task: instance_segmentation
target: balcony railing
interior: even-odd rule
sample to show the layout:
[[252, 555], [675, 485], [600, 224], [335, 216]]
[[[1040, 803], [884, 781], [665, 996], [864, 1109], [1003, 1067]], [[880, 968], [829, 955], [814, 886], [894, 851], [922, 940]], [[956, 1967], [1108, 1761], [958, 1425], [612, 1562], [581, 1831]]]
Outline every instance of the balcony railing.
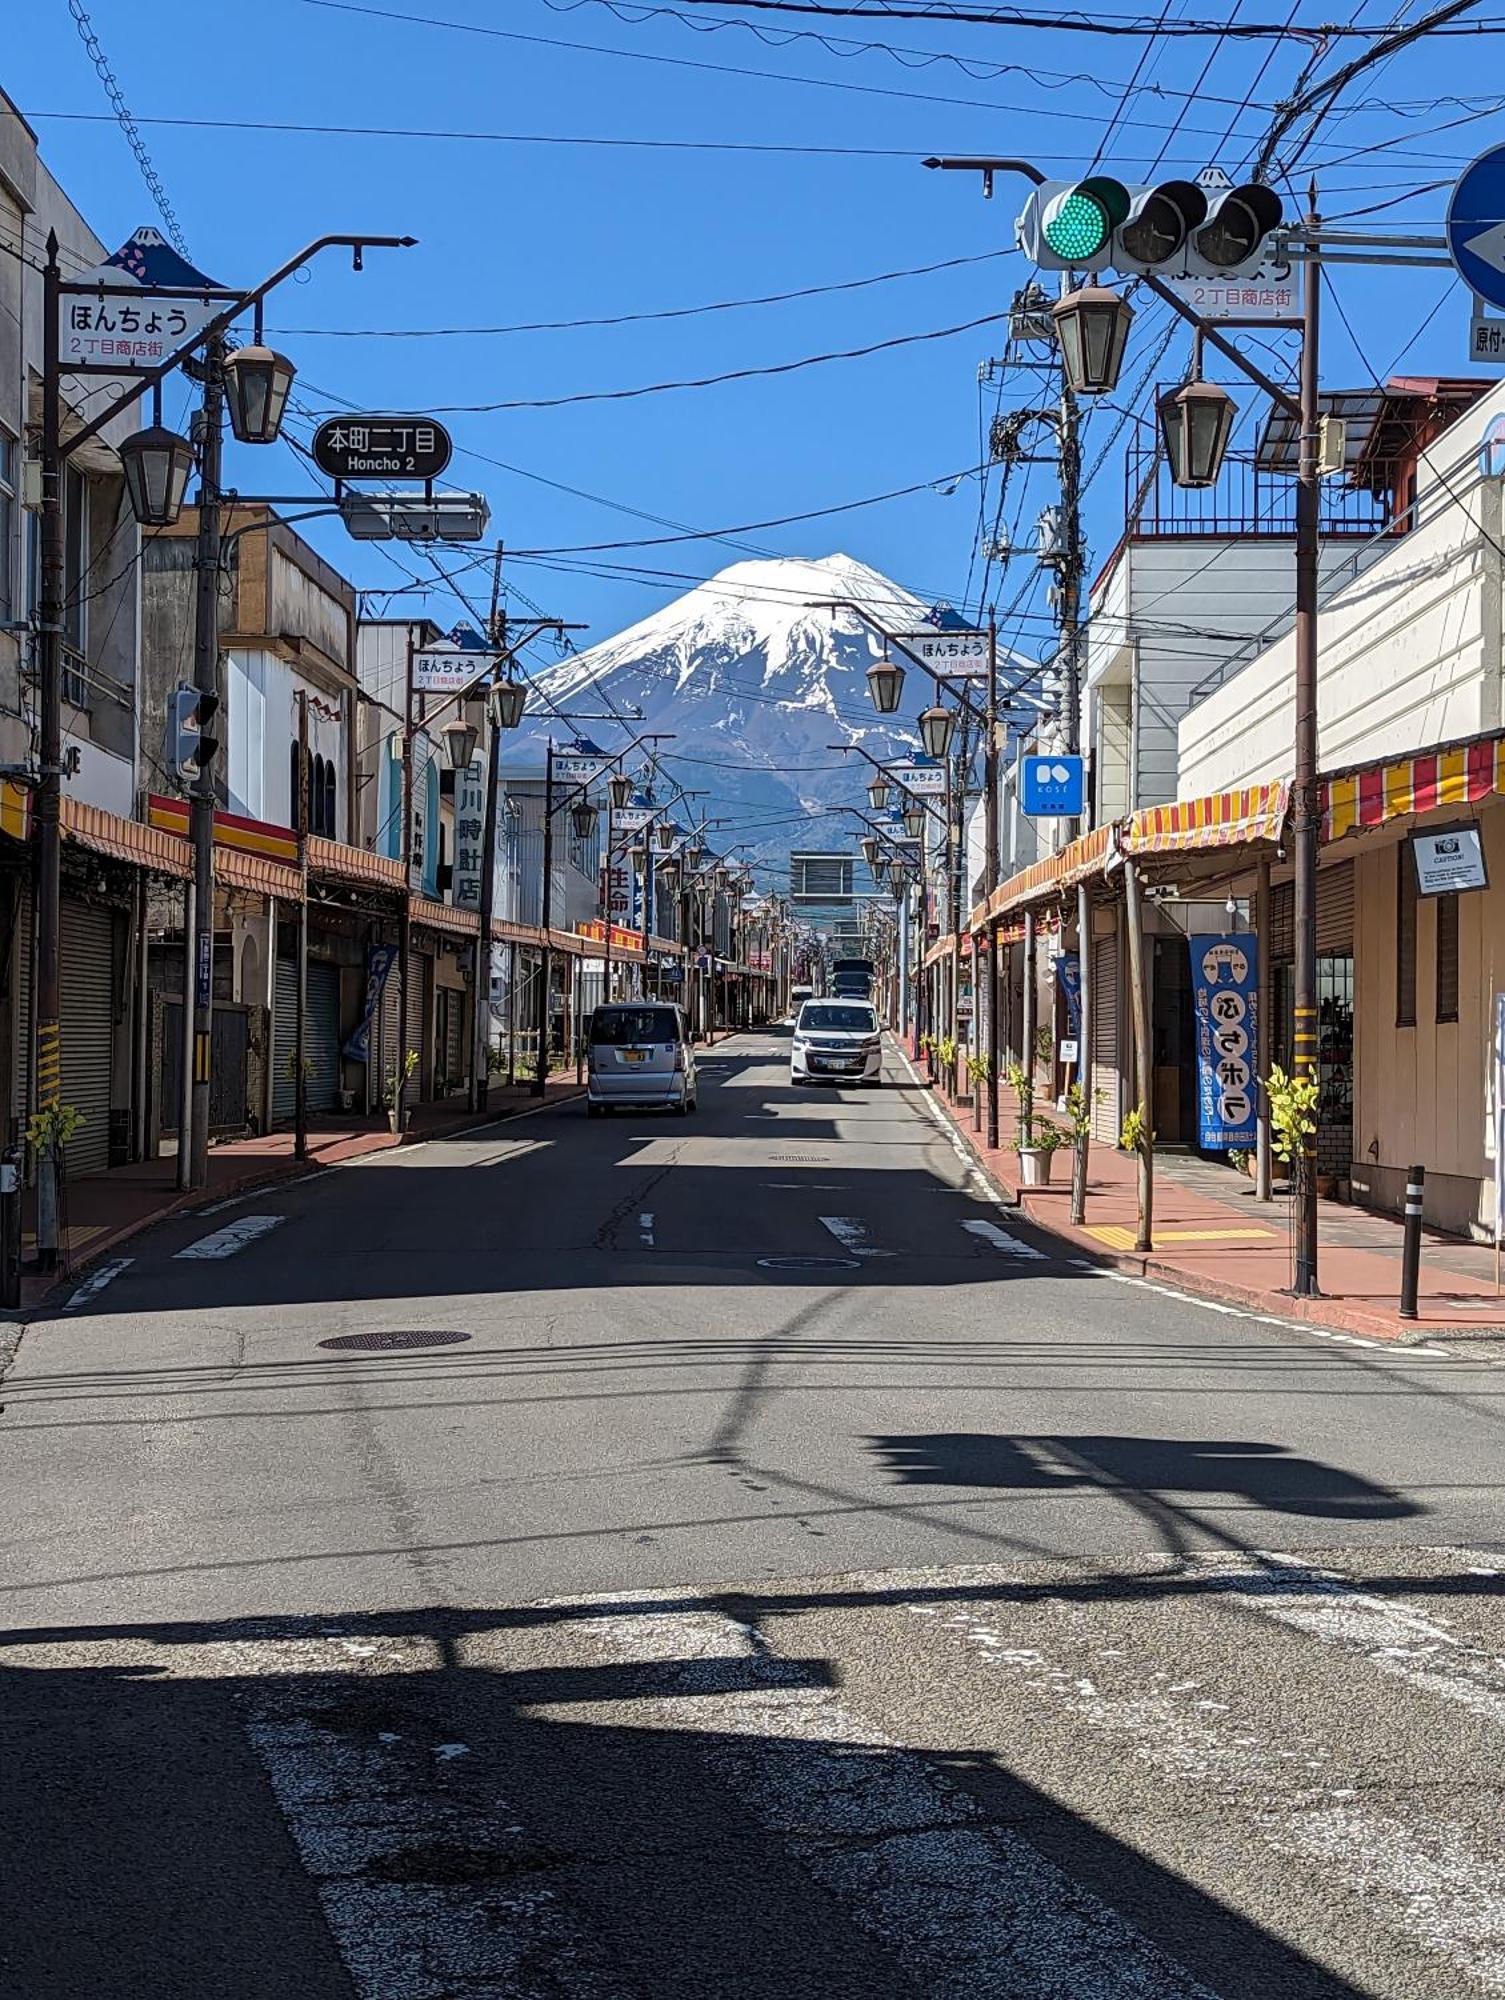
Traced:
[[[1229, 454], [1215, 487], [1188, 491], [1174, 486], [1166, 462], [1145, 439], [1136, 438], [1126, 459], [1126, 515], [1129, 539], [1224, 538], [1294, 538], [1296, 483], [1290, 476], [1261, 467], [1252, 454]], [[1388, 497], [1354, 487], [1341, 478], [1323, 482], [1320, 491], [1319, 533], [1325, 538], [1368, 538], [1386, 529], [1389, 519]]]

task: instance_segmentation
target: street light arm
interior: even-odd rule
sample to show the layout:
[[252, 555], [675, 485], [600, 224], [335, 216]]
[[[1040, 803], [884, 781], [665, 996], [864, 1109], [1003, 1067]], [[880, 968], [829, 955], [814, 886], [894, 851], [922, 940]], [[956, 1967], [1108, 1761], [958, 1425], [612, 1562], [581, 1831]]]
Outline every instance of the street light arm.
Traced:
[[[314, 240], [253, 289], [243, 293], [196, 334], [155, 367], [141, 371], [138, 382], [65, 441], [61, 453], [66, 458], [94, 436], [116, 416], [136, 402], [145, 391], [162, 380], [202, 345], [225, 332], [242, 314], [324, 250], [335, 246], [352, 249], [355, 269], [360, 270], [365, 248], [404, 248], [414, 246], [418, 239], [408, 236], [330, 234]], [[88, 289], [65, 284], [59, 288], [65, 292]]]
[[1014, 172], [1024, 175], [1037, 185], [1045, 184], [1047, 176], [1032, 163], [1024, 160], [983, 156], [965, 156], [961, 157], [928, 157], [922, 164], [928, 169], [977, 171], [983, 174], [985, 198], [992, 198], [992, 177], [995, 172]]
[[860, 605], [850, 600], [808, 601], [805, 608], [833, 611], [845, 610], [851, 613], [882, 639], [886, 646], [898, 649], [913, 664], [929, 675], [938, 690], [952, 695], [979, 723], [986, 724], [986, 715], [952, 679], [937, 671], [910, 649], [899, 636], [886, 628]]
[[1167, 304], [1198, 333], [1200, 337], [1215, 348], [1289, 416], [1300, 422], [1302, 413], [1299, 400], [1279, 386], [1218, 331], [1214, 324], [1204, 319], [1161, 280], [1149, 273], [1139, 273], [1139, 280]]
[[864, 758], [904, 795], [938, 817], [944, 819], [944, 815], [934, 802], [905, 783], [890, 767], [886, 766], [858, 743], [827, 745], [829, 750], [845, 753], [855, 751]]

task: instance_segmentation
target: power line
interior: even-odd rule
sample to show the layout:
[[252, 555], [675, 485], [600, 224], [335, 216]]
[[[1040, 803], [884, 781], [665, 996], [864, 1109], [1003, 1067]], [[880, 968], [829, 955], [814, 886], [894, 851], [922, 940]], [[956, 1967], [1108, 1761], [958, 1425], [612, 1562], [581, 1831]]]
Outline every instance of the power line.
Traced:
[[[1015, 254], [1011, 247], [848, 280], [743, 298], [713, 301], [690, 306], [549, 321], [494, 325], [388, 328], [279, 327], [267, 330], [285, 335], [343, 338], [397, 338], [479, 337], [604, 328], [673, 320], [834, 295], [989, 262]], [[329, 0], [305, 0], [305, 4], [329, 4]]]
[[[882, 5], [831, 4], [831, 0], [714, 0], [714, 4], [730, 4], [766, 13], [823, 16], [847, 19], [912, 20], [1111, 36], [1196, 38], [1226, 35], [1240, 39], [1375, 40], [1389, 34], [1389, 29], [1327, 24], [1291, 28], [1278, 22], [1256, 21], [1241, 23], [1203, 19], [1168, 23], [1142, 16], [1035, 15], [1016, 10], [991, 10], [935, 4], [904, 6], [885, 1]], [[1494, 20], [1450, 33], [1495, 31]], [[712, 4], [712, 0], [684, 0], [690, 6]]]

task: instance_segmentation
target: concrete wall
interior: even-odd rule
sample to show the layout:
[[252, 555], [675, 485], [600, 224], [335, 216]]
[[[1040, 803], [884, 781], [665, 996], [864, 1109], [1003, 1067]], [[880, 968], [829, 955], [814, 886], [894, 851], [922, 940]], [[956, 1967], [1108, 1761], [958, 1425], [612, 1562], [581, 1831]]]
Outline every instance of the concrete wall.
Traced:
[[1416, 1026], [1396, 1026], [1398, 853], [1411, 862], [1402, 839], [1361, 845], [1355, 863], [1355, 1022], [1353, 1174], [1355, 1197], [1367, 1205], [1400, 1210], [1406, 1167], [1419, 1162], [1427, 1168], [1426, 1217], [1444, 1228], [1492, 1234], [1495, 1171], [1489, 1100], [1493, 995], [1505, 989], [1505, 803], [1494, 803], [1479, 813], [1490, 881], [1488, 890], [1459, 895], [1459, 1020], [1439, 1023], [1435, 1020], [1436, 901], [1417, 899]]
[[[1433, 444], [1420, 458], [1416, 526], [1392, 540], [1365, 573], [1325, 600], [1319, 617], [1319, 754], [1326, 771], [1405, 754], [1501, 727], [1501, 486], [1479, 474], [1478, 449], [1485, 426], [1505, 410], [1504, 383]], [[1179, 729], [1179, 790], [1183, 797], [1290, 775], [1294, 720], [1294, 646], [1289, 636], [1264, 652], [1186, 716]]]

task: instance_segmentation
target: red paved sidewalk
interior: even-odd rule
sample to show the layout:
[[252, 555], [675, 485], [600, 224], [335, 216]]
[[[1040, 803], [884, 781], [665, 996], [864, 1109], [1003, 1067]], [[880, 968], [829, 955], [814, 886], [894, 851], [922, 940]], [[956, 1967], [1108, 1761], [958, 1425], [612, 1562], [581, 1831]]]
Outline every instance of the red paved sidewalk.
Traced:
[[[938, 1084], [931, 1094], [991, 1179], [1029, 1217], [1100, 1261], [1204, 1295], [1287, 1318], [1379, 1338], [1411, 1340], [1442, 1329], [1471, 1329], [1505, 1337], [1505, 1300], [1495, 1293], [1493, 1248], [1427, 1230], [1423, 1242], [1418, 1320], [1405, 1322], [1398, 1315], [1402, 1230], [1399, 1220], [1330, 1201], [1319, 1201], [1319, 1279], [1323, 1296], [1312, 1300], [1291, 1298], [1290, 1209], [1284, 1196], [1261, 1204], [1250, 1181], [1194, 1157], [1156, 1156], [1151, 1254], [1134, 1251], [1137, 1222], [1136, 1162], [1132, 1156], [1095, 1141], [1090, 1150], [1085, 1228], [1070, 1225], [1070, 1151], [1055, 1154], [1051, 1187], [1022, 1189], [1013, 1143], [1017, 1108], [1006, 1089], [1000, 1093], [1000, 1147], [992, 1149], [974, 1129], [971, 1102], [952, 1104]], [[1065, 1121], [1047, 1102], [1036, 1113], [1064, 1127]]]
[[[310, 1126], [307, 1162], [295, 1158], [293, 1134], [286, 1130], [211, 1146], [206, 1188], [182, 1194], [176, 1188], [176, 1156], [170, 1155], [66, 1182], [64, 1193], [64, 1266], [61, 1274], [41, 1274], [22, 1262], [22, 1310], [35, 1306], [53, 1287], [148, 1226], [174, 1213], [208, 1206], [242, 1191], [321, 1169], [370, 1153], [453, 1135], [530, 1110], [539, 1102], [526, 1084], [492, 1086], [487, 1112], [475, 1115], [458, 1102], [413, 1106], [410, 1128], [404, 1136], [391, 1133], [385, 1114], [316, 1119]], [[560, 1102], [584, 1093], [571, 1071], [550, 1078], [546, 1102]], [[29, 1261], [34, 1245], [29, 1207], [22, 1256]]]

